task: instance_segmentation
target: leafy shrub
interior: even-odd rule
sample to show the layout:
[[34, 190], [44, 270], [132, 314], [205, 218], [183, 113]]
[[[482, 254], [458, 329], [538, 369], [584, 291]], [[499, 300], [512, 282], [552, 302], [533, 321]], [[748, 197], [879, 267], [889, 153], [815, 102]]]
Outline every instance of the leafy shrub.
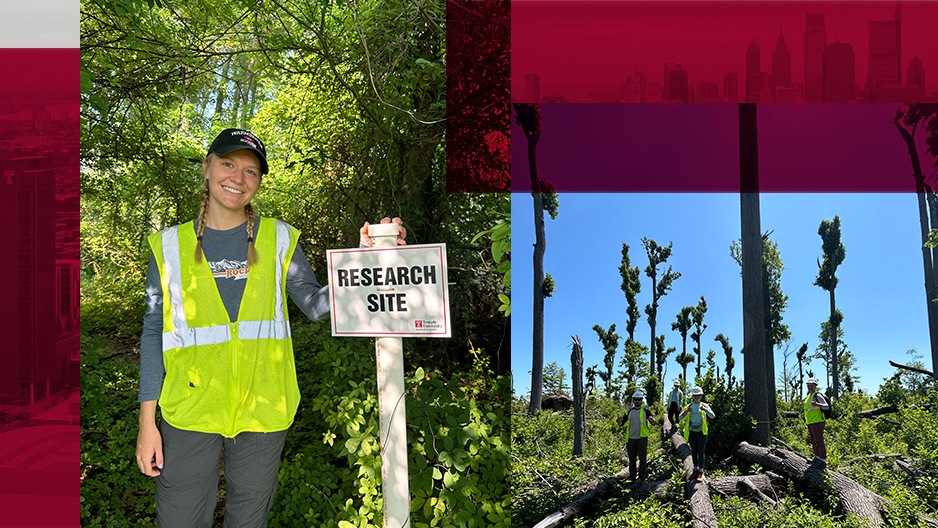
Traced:
[[[372, 339], [330, 338], [327, 322], [294, 326], [294, 344], [302, 401], [293, 426], [286, 438], [278, 490], [268, 522], [269, 527], [319, 526], [340, 528], [381, 526], [383, 519], [375, 357]], [[410, 522], [415, 528], [444, 527], [510, 526], [511, 514], [508, 479], [509, 418], [507, 406], [508, 380], [493, 375], [484, 360], [478, 360], [473, 371], [444, 380], [438, 372], [427, 372], [419, 368], [405, 377], [410, 491], [412, 497]], [[82, 338], [82, 443], [81, 526], [154, 526], [154, 480], [141, 474], [134, 461], [138, 411], [137, 396], [138, 367], [121, 361], [100, 359], [105, 340]]]

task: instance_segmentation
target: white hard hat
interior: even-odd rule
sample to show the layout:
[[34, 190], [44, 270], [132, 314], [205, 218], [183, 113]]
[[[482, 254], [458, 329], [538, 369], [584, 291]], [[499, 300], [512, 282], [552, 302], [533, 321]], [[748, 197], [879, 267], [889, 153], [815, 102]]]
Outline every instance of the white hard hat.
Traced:
[[635, 398], [644, 398], [643, 392], [639, 390], [634, 393], [632, 397]]
[[681, 385], [680, 380], [675, 380], [674, 382], [674, 386], [677, 387]]
[[692, 396], [697, 395], [701, 395], [701, 397], [704, 393], [704, 392], [701, 387], [697, 386], [696, 386], [692, 389], [691, 394]]
[[818, 385], [818, 381], [816, 378], [812, 377], [805, 382], [808, 384], [813, 384]]

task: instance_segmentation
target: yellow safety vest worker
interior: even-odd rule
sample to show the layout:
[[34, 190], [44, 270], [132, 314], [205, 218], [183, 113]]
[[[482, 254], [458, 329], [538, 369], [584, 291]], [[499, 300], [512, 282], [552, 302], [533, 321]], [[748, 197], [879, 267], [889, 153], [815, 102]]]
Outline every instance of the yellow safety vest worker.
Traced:
[[810, 405], [817, 391], [812, 391], [807, 397], [804, 402], [804, 411], [806, 424], [809, 424], [826, 421], [823, 411], [819, 408], [809, 410]]
[[[644, 406], [639, 408], [640, 434], [640, 438], [645, 438], [649, 436], [649, 429], [647, 425], [644, 410]], [[626, 413], [626, 419], [624, 425], [628, 428], [630, 414], [633, 410], [635, 406], [630, 407]]]
[[286, 270], [297, 244], [299, 231], [278, 219], [261, 218], [255, 245], [260, 260], [250, 268], [236, 322], [231, 322], [206, 259], [197, 264], [193, 258], [197, 241], [193, 221], [149, 236], [149, 242], [160, 271], [163, 296], [163, 355], [166, 374], [160, 397], [162, 416], [169, 424], [180, 429], [234, 436], [244, 431], [265, 432], [284, 430], [291, 426], [299, 403], [299, 396], [286, 299]]
[[[692, 404], [688, 404], [682, 411], [682, 413], [686, 411], [687, 413], [682, 420], [684, 423], [684, 432], [683, 434], [685, 442], [689, 442], [690, 432], [690, 408]], [[708, 418], [706, 412], [701, 409], [702, 423], [702, 429], [701, 431], [704, 436], [708, 435]], [[699, 404], [703, 406], [703, 403]]]

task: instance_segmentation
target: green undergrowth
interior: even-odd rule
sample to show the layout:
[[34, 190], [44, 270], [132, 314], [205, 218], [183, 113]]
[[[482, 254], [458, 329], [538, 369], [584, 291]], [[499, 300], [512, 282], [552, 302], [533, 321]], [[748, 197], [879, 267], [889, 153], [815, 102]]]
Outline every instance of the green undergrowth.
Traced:
[[[293, 326], [294, 349], [302, 401], [284, 448], [278, 489], [268, 521], [269, 527], [299, 527], [376, 528], [382, 525], [381, 469], [374, 341], [366, 338], [331, 338], [327, 322]], [[470, 370], [445, 377], [438, 371], [408, 366], [405, 375], [409, 482], [412, 501], [410, 523], [415, 528], [444, 527], [507, 527], [512, 523], [508, 483], [509, 414], [507, 377], [495, 377], [484, 360], [478, 359]], [[81, 526], [154, 526], [154, 480], [142, 475], [134, 462], [138, 409], [137, 400], [138, 367], [118, 359], [101, 359], [106, 340], [84, 338], [82, 343]]]
[[[911, 528], [925, 525], [922, 516], [938, 519], [938, 391], [933, 384], [911, 385], [897, 375], [885, 381], [876, 395], [852, 393], [843, 394], [834, 404], [835, 414], [826, 424], [825, 436], [828, 453], [828, 467], [841, 472], [886, 499], [884, 511], [888, 527]], [[627, 429], [615, 426], [615, 417], [625, 408], [606, 398], [589, 397], [587, 404], [587, 440], [583, 458], [572, 459], [573, 437], [572, 412], [552, 413], [543, 411], [528, 417], [526, 401], [516, 399], [512, 406], [511, 490], [513, 501], [512, 526], [529, 527], [578, 497], [582, 486], [596, 478], [614, 475], [626, 466]], [[830, 484], [823, 488], [803, 489], [792, 484], [777, 493], [779, 505], [758, 504], [736, 497], [723, 498], [711, 492], [714, 509], [720, 527], [801, 528], [862, 528], [865, 522], [843, 512]], [[664, 528], [689, 526], [692, 520], [680, 488], [679, 463], [669, 446], [662, 445], [660, 427], [652, 427], [649, 442], [649, 457], [658, 447], [667, 447], [669, 455], [652, 458], [649, 464], [649, 480], [672, 480], [669, 499], [662, 502], [654, 497], [634, 504], [623, 490], [614, 491], [573, 524], [577, 527], [646, 527]], [[706, 468], [709, 478], [762, 473], [768, 468], [730, 458], [733, 441], [746, 440], [750, 418], [742, 411], [744, 394], [740, 387], [722, 391], [719, 385], [709, 388], [717, 418], [711, 422], [711, 436], [708, 440]], [[806, 426], [801, 418], [778, 417], [770, 434], [810, 458], [813, 454]], [[898, 404], [900, 412], [873, 419], [860, 418], [858, 411]], [[895, 458], [880, 460], [862, 457], [875, 454], [898, 454], [915, 468], [914, 476], [895, 465]], [[799, 400], [788, 402], [778, 398], [778, 411], [803, 411]], [[660, 418], [664, 411], [658, 405], [653, 414]]]

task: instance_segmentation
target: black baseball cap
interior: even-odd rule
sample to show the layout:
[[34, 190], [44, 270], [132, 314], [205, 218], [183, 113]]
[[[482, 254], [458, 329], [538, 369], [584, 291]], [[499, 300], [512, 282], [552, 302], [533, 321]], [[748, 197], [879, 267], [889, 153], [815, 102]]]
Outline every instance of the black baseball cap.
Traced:
[[209, 147], [207, 154], [216, 154], [221, 155], [230, 153], [234, 151], [244, 149], [249, 150], [256, 155], [261, 165], [261, 174], [268, 174], [268, 165], [266, 157], [266, 150], [263, 144], [259, 138], [251, 132], [241, 129], [230, 128], [222, 131], [215, 139]]

